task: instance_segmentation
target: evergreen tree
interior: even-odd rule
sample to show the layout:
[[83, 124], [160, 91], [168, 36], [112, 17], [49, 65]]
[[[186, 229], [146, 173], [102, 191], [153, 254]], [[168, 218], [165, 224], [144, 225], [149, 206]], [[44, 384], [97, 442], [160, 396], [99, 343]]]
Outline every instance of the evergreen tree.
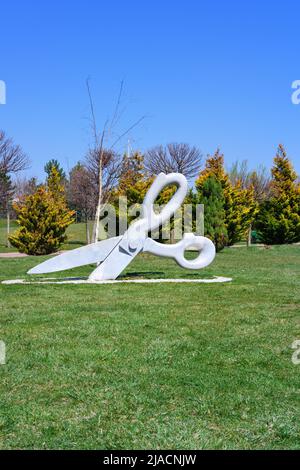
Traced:
[[119, 178], [119, 182], [116, 195], [121, 196], [127, 196], [128, 204], [130, 205], [138, 203], [142, 203], [146, 193], [153, 179], [148, 178], [145, 174], [144, 165], [144, 157], [139, 152], [135, 152], [131, 155], [125, 154], [123, 158], [122, 164], [122, 168], [121, 173]]
[[214, 155], [208, 156], [204, 170], [200, 172], [200, 174], [196, 182], [196, 188], [201, 194], [203, 190], [203, 186], [206, 180], [212, 175], [222, 186], [224, 197], [225, 222], [228, 238], [228, 245], [232, 245], [245, 236], [254, 218], [257, 211], [257, 205], [255, 201], [254, 192], [253, 188], [243, 188], [240, 181], [237, 181], [233, 186], [224, 168], [224, 156], [218, 148]]
[[58, 205], [65, 206], [66, 204], [65, 188], [62, 182], [63, 180], [61, 174], [57, 168], [56, 166], [52, 166], [50, 170], [50, 172], [47, 179], [47, 188], [53, 199]]
[[[152, 183], [154, 178], [147, 173], [144, 166], [144, 157], [139, 152], [135, 152], [130, 155], [124, 155], [122, 163], [122, 169], [119, 180], [119, 183], [114, 195], [114, 201], [117, 213], [118, 220], [127, 216], [127, 224], [129, 225], [136, 217], [134, 208], [139, 209], [139, 207], [142, 203], [148, 190]], [[177, 214], [171, 218], [170, 223], [164, 225], [164, 230], [158, 229], [152, 233], [152, 236], [163, 240], [163, 234], [165, 234], [165, 238], [170, 238], [173, 243], [174, 239], [174, 233], [176, 224], [179, 228], [182, 223], [182, 217]], [[177, 189], [175, 185], [165, 187], [158, 196], [155, 202], [155, 205], [160, 206], [164, 206], [169, 200]], [[132, 211], [133, 215], [124, 214], [119, 211], [118, 200], [120, 196], [126, 197], [128, 206]]]
[[4, 211], [6, 212], [12, 200], [14, 195], [15, 187], [13, 183], [12, 182], [10, 175], [6, 173], [0, 169], [0, 208]]
[[[117, 218], [117, 230], [119, 231], [121, 225], [124, 230], [125, 225], [129, 226], [132, 221], [136, 218], [136, 211], [138, 213], [147, 191], [152, 181], [146, 175], [144, 171], [144, 160], [143, 155], [136, 151], [130, 155], [126, 154], [123, 157], [121, 165], [122, 165], [117, 186], [113, 193], [112, 200], [115, 207]], [[126, 198], [127, 205], [120, 204], [120, 198]], [[128, 210], [128, 209], [130, 209], [130, 214]]]
[[50, 159], [46, 164], [45, 163], [44, 170], [47, 175], [47, 179], [49, 178], [53, 167], [54, 168], [55, 168], [59, 174], [60, 178], [62, 182], [66, 180], [66, 175], [58, 160], [54, 159]]
[[10, 242], [14, 246], [21, 252], [33, 255], [44, 255], [56, 252], [66, 239], [66, 229], [73, 221], [73, 212], [68, 210], [57, 169], [53, 167], [50, 173], [47, 186], [40, 186], [35, 193], [26, 197], [25, 200], [15, 204], [13, 209], [17, 212], [19, 228], [16, 233], [10, 237]]
[[209, 176], [205, 180], [197, 196], [198, 202], [204, 205], [204, 228], [205, 230], [204, 234], [214, 242], [217, 251], [221, 251], [228, 242], [228, 236], [226, 226], [225, 224], [224, 195], [223, 189], [221, 183], [213, 176]]
[[272, 169], [272, 179], [270, 187], [270, 197], [261, 203], [259, 216], [256, 225], [256, 227], [263, 242], [267, 244], [279, 244], [300, 242], [300, 186], [297, 182], [297, 176], [283, 146], [279, 145], [277, 153], [274, 159], [274, 165]]

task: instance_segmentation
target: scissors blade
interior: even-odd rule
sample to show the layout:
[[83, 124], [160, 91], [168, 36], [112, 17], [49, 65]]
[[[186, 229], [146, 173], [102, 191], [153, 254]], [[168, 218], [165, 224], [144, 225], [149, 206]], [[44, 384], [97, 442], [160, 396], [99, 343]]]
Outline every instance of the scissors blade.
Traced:
[[89, 278], [91, 280], [98, 281], [116, 279], [121, 273], [142, 250], [143, 248], [144, 241], [140, 242], [139, 246], [132, 250], [125, 240], [124, 244], [124, 236], [120, 241], [102, 263], [102, 264], [95, 269], [91, 274]]
[[105, 259], [108, 255], [119, 242], [123, 236], [119, 237], [114, 237], [95, 243], [91, 244], [63, 253], [41, 263], [28, 271], [28, 274], [41, 274], [57, 272], [77, 267], [100, 262]]

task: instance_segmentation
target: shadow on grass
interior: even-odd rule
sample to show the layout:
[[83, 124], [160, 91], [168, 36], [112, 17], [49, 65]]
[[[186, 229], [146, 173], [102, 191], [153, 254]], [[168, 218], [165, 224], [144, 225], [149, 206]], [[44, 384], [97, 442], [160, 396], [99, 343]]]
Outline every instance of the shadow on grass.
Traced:
[[161, 271], [145, 271], [143, 272], [132, 272], [128, 273], [118, 276], [118, 279], [122, 279], [140, 277], [148, 276], [163, 275], [164, 277], [165, 273]]
[[87, 244], [81, 240], [82, 241], [78, 240], [68, 240], [65, 244], [65, 246], [72, 245], [77, 245], [84, 246]]

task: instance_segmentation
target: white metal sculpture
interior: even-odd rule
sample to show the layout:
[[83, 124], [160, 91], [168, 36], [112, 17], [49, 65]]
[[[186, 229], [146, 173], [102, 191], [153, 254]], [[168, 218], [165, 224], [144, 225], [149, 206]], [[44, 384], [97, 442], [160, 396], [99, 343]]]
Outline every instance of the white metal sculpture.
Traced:
[[[141, 252], [148, 252], [158, 256], [174, 258], [181, 267], [189, 269], [200, 269], [209, 265], [215, 257], [215, 246], [208, 238], [190, 233], [186, 233], [180, 242], [168, 245], [159, 243], [148, 237], [148, 232], [157, 228], [167, 222], [180, 207], [183, 202], [188, 190], [187, 180], [182, 174], [176, 173], [167, 174], [159, 173], [146, 195], [142, 208], [142, 218], [132, 223], [123, 236], [115, 237], [66, 252], [42, 263], [30, 270], [27, 274], [42, 274], [60, 271], [94, 263], [98, 264], [97, 268], [91, 273], [89, 279], [93, 281], [115, 280], [135, 257]], [[167, 186], [173, 184], [177, 185], [177, 191], [160, 213], [156, 214], [153, 208], [154, 202], [161, 191]], [[187, 260], [184, 255], [186, 250], [192, 247], [198, 249], [199, 253], [198, 258], [191, 260]]]

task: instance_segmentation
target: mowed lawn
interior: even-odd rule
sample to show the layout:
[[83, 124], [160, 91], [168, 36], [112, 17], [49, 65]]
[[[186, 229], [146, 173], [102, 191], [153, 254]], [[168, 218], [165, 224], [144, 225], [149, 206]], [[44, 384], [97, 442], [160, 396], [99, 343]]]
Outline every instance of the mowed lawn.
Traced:
[[[284, 246], [269, 248], [231, 248], [220, 253], [213, 264], [199, 273], [182, 270], [173, 261], [146, 255], [139, 255], [126, 272], [124, 277], [209, 277], [213, 275], [232, 276], [234, 282], [227, 284], [158, 284], [78, 285], [0, 285], [0, 337], [7, 345], [7, 364], [0, 366], [0, 448], [5, 449], [15, 448], [100, 449], [224, 449], [228, 448], [255, 449], [300, 449], [300, 366], [292, 363], [292, 343], [300, 337], [300, 246]], [[30, 257], [22, 259], [0, 259], [0, 279], [24, 278], [26, 270], [42, 259]], [[87, 275], [93, 268], [88, 267], [66, 273], [70, 275]]]
[[[6, 220], [1, 218], [0, 219], [0, 253], [4, 252], [8, 252], [17, 251], [13, 248], [9, 248], [6, 246], [7, 242], [7, 231]], [[17, 228], [17, 224], [16, 221], [12, 221], [11, 224], [11, 232], [12, 232]]]

